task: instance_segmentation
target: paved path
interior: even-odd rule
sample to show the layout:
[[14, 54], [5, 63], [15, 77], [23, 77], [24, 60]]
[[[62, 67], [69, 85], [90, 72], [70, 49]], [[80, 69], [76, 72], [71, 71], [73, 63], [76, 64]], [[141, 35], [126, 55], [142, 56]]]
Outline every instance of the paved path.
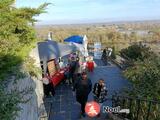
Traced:
[[[76, 101], [74, 93], [72, 91], [71, 86], [64, 84], [60, 84], [60, 85], [56, 87], [56, 94], [54, 98], [50, 99], [48, 99], [52, 102], [52, 106], [46, 104], [46, 108], [51, 107], [50, 116], [49, 120], [105, 120], [104, 115], [104, 114], [99, 118], [87, 118], [89, 117], [84, 118], [80, 118], [80, 106]], [[95, 69], [93, 73], [89, 73], [89, 77], [92, 81], [93, 85], [98, 79], [102, 78], [106, 81], [108, 89], [108, 95], [110, 98], [113, 93], [113, 91], [120, 91], [123, 87], [128, 86], [128, 81], [124, 79], [124, 78], [121, 73], [121, 70], [116, 66], [110, 63], [106, 66], [104, 66], [105, 64], [100, 60], [95, 60], [98, 66]], [[88, 100], [89, 101], [93, 100], [92, 93], [90, 93]], [[104, 105], [111, 105], [111, 101], [109, 100], [105, 102]]]

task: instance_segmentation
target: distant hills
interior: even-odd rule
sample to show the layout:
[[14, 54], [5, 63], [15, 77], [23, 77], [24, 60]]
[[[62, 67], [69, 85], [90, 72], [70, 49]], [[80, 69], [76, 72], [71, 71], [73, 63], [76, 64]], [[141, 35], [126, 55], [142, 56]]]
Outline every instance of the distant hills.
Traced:
[[39, 24], [35, 25], [36, 28], [43, 27], [57, 26], [57, 27], [59, 26], [64, 27], [68, 27], [66, 26], [70, 27], [73, 26], [71, 27], [76, 26], [83, 26], [88, 27], [86, 26], [90, 27], [88, 26], [95, 26], [93, 25], [98, 26], [104, 26], [102, 25], [107, 26], [117, 25], [128, 24], [145, 24], [143, 23], [148, 24], [160, 24], [160, 20], [136, 20], [132, 21], [120, 21], [106, 22], [99, 22], [95, 23], [97, 22], [91, 23], [79, 23], [75, 24], [77, 23], [69, 24], [56, 24], [52, 23], [46, 24]]

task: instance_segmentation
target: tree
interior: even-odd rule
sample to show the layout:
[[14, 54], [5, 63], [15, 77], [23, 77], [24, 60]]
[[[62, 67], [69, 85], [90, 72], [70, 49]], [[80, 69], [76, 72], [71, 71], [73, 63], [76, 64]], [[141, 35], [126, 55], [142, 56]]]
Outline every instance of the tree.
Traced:
[[[36, 39], [35, 32], [31, 24], [33, 25], [36, 21], [33, 17], [45, 12], [45, 8], [48, 4], [47, 2], [36, 9], [34, 8], [16, 8], [10, 9], [13, 7], [11, 6], [14, 2], [14, 0], [2, 0], [4, 1], [0, 1], [0, 14], [1, 12], [0, 19], [0, 58], [1, 64], [0, 69], [4, 71], [9, 67], [9, 70], [11, 66], [6, 67], [6, 61], [11, 61], [16, 62], [14, 65], [19, 63], [21, 61], [15, 61], [11, 58], [10, 60], [9, 57], [5, 57], [7, 56], [14, 56], [18, 58], [22, 58], [23, 57], [21, 53], [22, 53], [22, 48], [26, 46], [30, 46]], [[21, 54], [19, 57], [18, 54]]]
[[160, 57], [158, 56], [153, 52], [152, 52], [150, 48], [140, 44], [139, 45], [135, 44], [135, 45], [130, 46], [127, 48], [122, 50], [121, 53], [122, 56], [127, 56], [127, 58], [131, 59], [133, 63], [133, 65], [129, 66], [124, 72], [124, 74], [128, 80], [130, 80], [132, 84], [133, 89], [130, 91], [129, 92], [130, 95], [147, 98], [148, 99], [156, 100], [160, 100], [160, 87], [159, 89], [160, 83]]
[[115, 32], [110, 32], [108, 35], [108, 39], [112, 41], [113, 45], [116, 40], [116, 36]]
[[112, 59], [116, 59], [115, 47], [113, 47], [112, 51], [113, 49], [111, 56]]
[[124, 36], [125, 43], [127, 41], [129, 37], [128, 34], [125, 33]]
[[45, 9], [48, 4], [49, 3], [46, 3], [42, 5], [37, 8], [15, 8], [11, 5], [14, 3], [14, 0], [1, 0], [0, 3], [0, 64], [0, 82], [1, 80], [0, 89], [0, 119], [3, 120], [14, 120], [17, 113], [20, 109], [17, 105], [21, 100], [21, 95], [19, 92], [13, 91], [10, 93], [6, 93], [4, 89], [3, 81], [6, 81], [6, 75], [8, 79], [10, 75], [15, 75], [21, 72], [18, 70], [20, 69], [19, 65], [21, 65], [23, 61], [24, 62], [27, 55], [31, 47], [32, 43], [36, 41], [35, 30], [34, 32], [33, 26], [36, 21], [37, 20], [33, 17], [45, 12]]
[[132, 41], [136, 42], [138, 38], [137, 34], [135, 32], [131, 32], [130, 37], [130, 42], [134, 42]]
[[152, 55], [154, 55], [152, 51], [151, 52], [150, 48], [140, 43], [141, 44], [134, 44], [132, 45], [127, 48], [121, 50], [120, 52], [121, 56], [127, 59], [131, 59], [131, 60], [135, 61], [139, 59], [143, 61], [144, 59], [150, 57]]
[[156, 100], [160, 100], [160, 78], [160, 58], [158, 57], [151, 57], [153, 58], [146, 59], [142, 62], [143, 61], [137, 61], [135, 62], [135, 66], [131, 67], [128, 68], [124, 73], [127, 78], [131, 81], [133, 85], [133, 90], [129, 93], [132, 95], [149, 99]]

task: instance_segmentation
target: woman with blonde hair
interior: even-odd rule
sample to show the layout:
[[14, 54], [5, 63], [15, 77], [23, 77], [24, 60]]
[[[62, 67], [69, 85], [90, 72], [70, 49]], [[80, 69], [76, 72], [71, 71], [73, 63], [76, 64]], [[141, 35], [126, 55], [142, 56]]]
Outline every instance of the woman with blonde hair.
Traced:
[[93, 57], [91, 56], [89, 56], [89, 58], [87, 62], [87, 67], [89, 72], [93, 72], [94, 71], [95, 63], [93, 60]]

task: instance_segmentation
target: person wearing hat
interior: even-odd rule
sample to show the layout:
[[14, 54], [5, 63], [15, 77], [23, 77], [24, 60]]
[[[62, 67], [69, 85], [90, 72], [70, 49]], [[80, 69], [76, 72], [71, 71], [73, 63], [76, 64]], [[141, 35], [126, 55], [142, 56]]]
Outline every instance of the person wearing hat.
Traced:
[[85, 72], [83, 72], [81, 76], [81, 77], [78, 78], [80, 79], [76, 81], [74, 85], [73, 91], [76, 91], [76, 97], [77, 103], [78, 101], [81, 105], [81, 113], [84, 118], [85, 116], [85, 106], [88, 99], [88, 96], [92, 89], [92, 84], [91, 80], [87, 77], [87, 73]]

